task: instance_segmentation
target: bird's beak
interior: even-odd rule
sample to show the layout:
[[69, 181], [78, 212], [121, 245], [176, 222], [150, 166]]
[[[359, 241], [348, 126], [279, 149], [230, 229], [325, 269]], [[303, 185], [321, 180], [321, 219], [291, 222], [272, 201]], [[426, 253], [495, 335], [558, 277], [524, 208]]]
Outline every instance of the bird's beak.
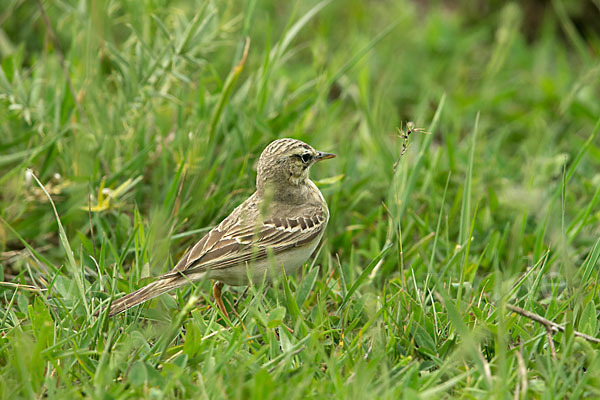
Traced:
[[330, 153], [318, 152], [317, 156], [315, 158], [316, 161], [321, 161], [321, 160], [334, 158], [337, 156], [334, 154]]

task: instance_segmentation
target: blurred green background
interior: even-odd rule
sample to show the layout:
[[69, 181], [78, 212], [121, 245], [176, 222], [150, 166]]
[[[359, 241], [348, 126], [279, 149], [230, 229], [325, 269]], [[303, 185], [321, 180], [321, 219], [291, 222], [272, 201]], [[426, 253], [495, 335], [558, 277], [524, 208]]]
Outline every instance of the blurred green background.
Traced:
[[[0, 394], [4, 397], [159, 397], [298, 398], [326, 396], [396, 398], [512, 396], [518, 398], [599, 396], [600, 360], [596, 345], [573, 337], [573, 330], [598, 336], [598, 261], [600, 253], [600, 142], [597, 135], [600, 112], [600, 1], [307, 1], [303, 2], [233, 1], [48, 1], [0, 0], [0, 22]], [[199, 284], [197, 308], [189, 309], [193, 288], [178, 291], [113, 320], [93, 317], [105, 300], [140, 287], [152, 277], [167, 271], [196, 240], [254, 191], [255, 164], [264, 146], [278, 137], [295, 137], [339, 157], [313, 168], [312, 176], [330, 204], [331, 220], [322, 250], [301, 274], [244, 296], [233, 288], [225, 295], [240, 313], [230, 324], [218, 319], [208, 300], [209, 282]], [[568, 327], [550, 343], [543, 326], [505, 310], [508, 301]], [[410, 122], [430, 133], [412, 132], [407, 152], [401, 156], [403, 142], [397, 130]]]

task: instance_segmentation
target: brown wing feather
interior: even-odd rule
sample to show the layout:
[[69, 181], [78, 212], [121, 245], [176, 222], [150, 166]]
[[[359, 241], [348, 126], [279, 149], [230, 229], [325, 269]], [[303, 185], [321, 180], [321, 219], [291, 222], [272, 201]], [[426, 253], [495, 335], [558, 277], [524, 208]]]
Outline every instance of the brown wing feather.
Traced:
[[219, 269], [246, 262], [262, 260], [268, 256], [267, 249], [271, 249], [275, 254], [290, 248], [302, 246], [311, 242], [319, 236], [327, 224], [327, 218], [322, 210], [308, 209], [304, 216], [291, 218], [272, 218], [257, 226], [239, 224], [226, 227], [229, 229], [221, 230], [223, 224], [218, 226], [201, 239], [182, 259], [173, 270], [163, 276], [169, 276], [199, 272], [209, 269]]
[[220, 230], [216, 227], [198, 241], [194, 246], [176, 265], [171, 272], [181, 272], [187, 269], [189, 265], [190, 265], [202, 258], [206, 253], [213, 249], [216, 244], [221, 240], [224, 232]]

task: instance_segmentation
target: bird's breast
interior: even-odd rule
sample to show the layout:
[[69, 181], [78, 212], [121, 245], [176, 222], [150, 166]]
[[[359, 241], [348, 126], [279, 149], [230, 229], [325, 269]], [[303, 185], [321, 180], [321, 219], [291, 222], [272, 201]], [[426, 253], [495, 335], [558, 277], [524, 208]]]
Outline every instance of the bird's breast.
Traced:
[[275, 277], [282, 277], [282, 269], [283, 267], [287, 275], [295, 274], [314, 252], [320, 241], [323, 234], [322, 232], [317, 238], [306, 245], [289, 249], [265, 259], [248, 263], [242, 263], [222, 269], [215, 269], [207, 271], [209, 279], [214, 279], [232, 286], [244, 286], [250, 284], [250, 280], [255, 284], [260, 284], [265, 276], [268, 281], [273, 281]]

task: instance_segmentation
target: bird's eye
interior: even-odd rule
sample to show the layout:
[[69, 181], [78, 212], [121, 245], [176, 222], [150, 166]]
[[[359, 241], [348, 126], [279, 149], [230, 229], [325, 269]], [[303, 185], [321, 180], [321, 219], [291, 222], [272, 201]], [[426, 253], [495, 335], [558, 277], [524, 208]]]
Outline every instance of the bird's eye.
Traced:
[[301, 154], [301, 158], [304, 163], [308, 163], [312, 158], [312, 155], [310, 153], [306, 153], [302, 155]]

